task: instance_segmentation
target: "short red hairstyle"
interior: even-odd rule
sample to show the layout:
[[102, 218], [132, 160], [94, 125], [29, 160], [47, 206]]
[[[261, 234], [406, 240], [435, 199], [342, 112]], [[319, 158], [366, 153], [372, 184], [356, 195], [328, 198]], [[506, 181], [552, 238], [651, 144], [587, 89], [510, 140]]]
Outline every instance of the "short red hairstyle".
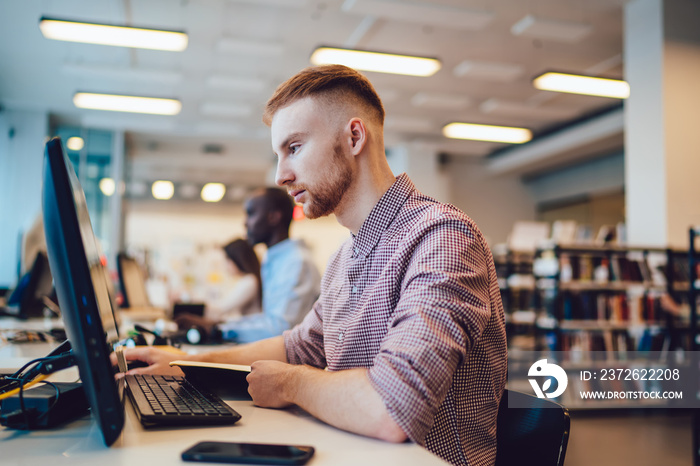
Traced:
[[270, 127], [273, 118], [278, 110], [287, 106], [298, 100], [308, 97], [319, 97], [326, 98], [332, 102], [344, 101], [359, 104], [366, 109], [371, 116], [375, 118], [377, 123], [383, 125], [385, 114], [384, 108], [380, 98], [369, 80], [363, 75], [354, 69], [341, 65], [320, 65], [304, 69], [280, 85], [268, 101], [263, 114], [263, 122]]

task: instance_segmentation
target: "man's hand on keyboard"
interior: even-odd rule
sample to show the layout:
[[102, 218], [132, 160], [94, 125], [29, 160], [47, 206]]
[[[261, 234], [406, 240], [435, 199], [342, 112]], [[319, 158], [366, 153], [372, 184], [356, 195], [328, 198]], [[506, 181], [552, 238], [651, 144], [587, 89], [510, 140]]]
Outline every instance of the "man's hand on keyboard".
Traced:
[[[182, 376], [183, 372], [178, 368], [169, 366], [169, 362], [178, 359], [188, 359], [184, 355], [163, 349], [144, 346], [142, 347], [124, 348], [123, 352], [128, 368], [128, 374], [149, 374], [178, 375]], [[117, 357], [115, 353], [111, 353], [110, 358], [113, 365], [117, 365]], [[123, 377], [124, 373], [120, 372], [115, 376], [118, 378]]]

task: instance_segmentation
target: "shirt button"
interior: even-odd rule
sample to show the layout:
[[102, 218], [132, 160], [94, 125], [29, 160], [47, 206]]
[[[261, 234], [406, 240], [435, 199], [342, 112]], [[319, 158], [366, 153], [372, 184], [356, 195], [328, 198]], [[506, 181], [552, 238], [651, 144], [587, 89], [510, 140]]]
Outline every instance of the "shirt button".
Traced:
[[353, 286], [352, 289], [352, 293], [357, 293], [357, 286]]

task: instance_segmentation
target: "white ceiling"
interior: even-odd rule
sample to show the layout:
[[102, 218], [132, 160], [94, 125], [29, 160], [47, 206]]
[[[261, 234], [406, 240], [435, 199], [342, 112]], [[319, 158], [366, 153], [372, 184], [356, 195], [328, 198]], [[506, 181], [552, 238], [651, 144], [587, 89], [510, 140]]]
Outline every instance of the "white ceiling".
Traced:
[[[536, 135], [617, 103], [611, 99], [539, 92], [531, 86], [531, 78], [549, 69], [622, 78], [622, 0], [424, 0], [417, 2], [390, 0], [24, 0], [0, 0], [0, 105], [6, 108], [48, 110], [56, 121], [95, 128], [120, 128], [126, 131], [133, 178], [167, 178], [184, 181], [262, 182], [272, 163], [268, 129], [260, 121], [263, 105], [278, 83], [309, 64], [309, 55], [319, 44], [437, 57], [443, 61], [442, 70], [427, 78], [368, 73], [387, 108], [386, 137], [388, 145], [414, 141], [427, 142], [452, 155], [485, 156], [505, 147], [501, 144], [447, 140], [441, 136], [442, 125], [454, 121], [520, 126], [532, 129]], [[41, 35], [38, 25], [40, 16], [186, 31], [190, 42], [184, 53], [119, 48], [48, 40]], [[179, 98], [184, 108], [176, 117], [149, 116], [75, 109], [72, 100], [74, 92], [85, 91]], [[222, 145], [222, 154], [203, 154], [204, 144]]]

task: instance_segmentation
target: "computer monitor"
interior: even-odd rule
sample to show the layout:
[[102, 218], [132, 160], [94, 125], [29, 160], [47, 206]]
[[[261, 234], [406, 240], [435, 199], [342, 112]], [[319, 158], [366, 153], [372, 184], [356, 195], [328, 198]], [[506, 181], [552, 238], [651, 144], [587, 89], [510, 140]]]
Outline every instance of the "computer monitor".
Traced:
[[115, 379], [109, 356], [111, 350], [107, 342], [106, 327], [116, 326], [105, 270], [93, 232], [83, 191], [72, 166], [65, 155], [59, 138], [54, 138], [46, 144], [44, 167], [42, 205], [49, 263], [52, 271], [63, 321], [77, 361], [82, 383], [93, 414], [102, 432], [105, 444], [109, 446], [120, 436], [124, 422], [124, 410], [121, 393]]
[[31, 267], [20, 279], [17, 285], [7, 300], [7, 305], [5, 314], [14, 316], [21, 319], [25, 319], [33, 317], [43, 317], [43, 310], [45, 306], [43, 300], [44, 297], [50, 297], [53, 292], [53, 279], [51, 273], [47, 256], [42, 252], [38, 252]]

